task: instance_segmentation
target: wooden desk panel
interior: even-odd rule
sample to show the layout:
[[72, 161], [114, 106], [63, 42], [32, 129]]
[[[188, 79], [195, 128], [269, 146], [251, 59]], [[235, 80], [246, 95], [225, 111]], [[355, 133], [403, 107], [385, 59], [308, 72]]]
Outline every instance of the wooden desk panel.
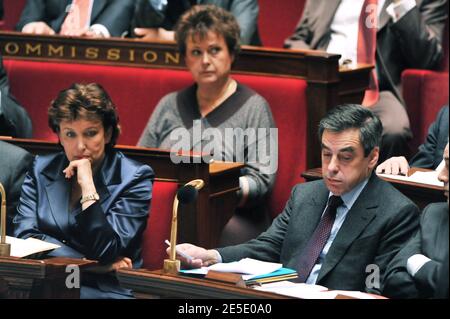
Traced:
[[289, 297], [272, 293], [260, 291], [249, 288], [239, 287], [231, 284], [216, 282], [204, 279], [191, 278], [186, 276], [176, 275], [165, 275], [161, 270], [155, 271], [150, 271], [142, 269], [135, 270], [122, 268], [116, 273], [121, 286], [132, 290], [137, 298], [167, 298], [196, 299], [194, 298], [208, 299], [212, 298], [217, 299], [243, 298], [258, 299], [292, 299]]
[[17, 299], [39, 298], [52, 299], [78, 299], [80, 296], [80, 288], [68, 288], [66, 285], [66, 279], [72, 272], [66, 272], [66, 266], [79, 266], [81, 271], [85, 267], [97, 263], [94, 261], [59, 257], [40, 260], [24, 259], [13, 257], [0, 257], [0, 298]]

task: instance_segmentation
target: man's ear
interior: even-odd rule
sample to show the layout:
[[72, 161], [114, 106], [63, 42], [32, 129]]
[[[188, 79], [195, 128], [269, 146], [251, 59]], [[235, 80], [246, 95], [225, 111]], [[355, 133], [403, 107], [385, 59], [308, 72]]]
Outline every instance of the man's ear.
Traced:
[[368, 157], [369, 157], [369, 162], [368, 166], [371, 170], [375, 168], [377, 164], [379, 157], [379, 152], [380, 150], [378, 146], [376, 146], [370, 153]]

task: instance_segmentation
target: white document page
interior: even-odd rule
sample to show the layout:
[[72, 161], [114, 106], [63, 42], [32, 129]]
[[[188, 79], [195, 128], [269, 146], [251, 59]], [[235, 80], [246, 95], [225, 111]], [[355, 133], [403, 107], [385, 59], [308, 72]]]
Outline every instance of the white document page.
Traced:
[[32, 238], [23, 239], [7, 236], [6, 237], [6, 243], [9, 243], [11, 246], [11, 250], [10, 255], [13, 257], [17, 257], [22, 258], [33, 254], [50, 250], [60, 247], [60, 246], [55, 244], [46, 242], [38, 239]]
[[444, 185], [443, 183], [438, 180], [438, 176], [439, 172], [437, 171], [429, 171], [425, 172], [419, 171], [414, 172], [411, 176], [396, 175], [384, 174], [376, 174], [379, 176], [397, 180], [406, 181], [424, 184], [438, 186], [443, 187]]

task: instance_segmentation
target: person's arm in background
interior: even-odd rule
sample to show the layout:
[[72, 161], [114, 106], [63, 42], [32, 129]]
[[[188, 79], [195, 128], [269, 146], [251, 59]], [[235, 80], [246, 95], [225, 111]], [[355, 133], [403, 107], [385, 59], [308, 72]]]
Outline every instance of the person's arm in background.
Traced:
[[310, 16], [314, 0], [308, 0], [304, 7], [303, 13], [299, 21], [293, 34], [286, 39], [284, 43], [284, 48], [299, 49], [309, 49], [310, 45], [309, 44], [313, 36], [310, 25], [311, 21]]
[[410, 167], [417, 167], [431, 169], [436, 169], [442, 160], [444, 148], [447, 141], [449, 132], [448, 129], [449, 126], [448, 121], [448, 106], [444, 106], [439, 112], [435, 121], [430, 125], [425, 142], [419, 146], [418, 151], [408, 163], [407, 159], [403, 156], [389, 158], [378, 166], [376, 170], [377, 173], [391, 174], [396, 175], [400, 174], [406, 176]]
[[257, 29], [259, 6], [257, 0], [234, 0], [236, 1], [231, 1], [231, 5], [228, 9], [235, 17], [240, 27], [241, 31], [241, 43], [245, 45], [250, 45], [253, 37]]
[[119, 37], [123, 36], [127, 33], [130, 28], [131, 21], [134, 13], [135, 5], [133, 0], [111, 0], [106, 6], [100, 14], [95, 20], [90, 27], [90, 31], [95, 33], [99, 36], [104, 37]]
[[5, 69], [4, 69], [2, 57], [0, 55], [0, 135], [4, 135], [9, 136], [23, 138], [32, 138], [32, 125], [30, 117], [26, 111], [15, 99], [9, 92], [9, 83]]
[[[405, 61], [405, 67], [409, 68], [432, 69], [438, 67], [441, 62], [443, 56], [442, 41], [443, 33], [448, 14], [448, 7], [447, 0], [423, 0], [419, 6], [415, 6], [405, 13], [400, 10], [394, 10], [394, 12], [399, 12], [401, 17], [389, 26], [396, 35], [398, 41], [402, 44], [398, 46]], [[408, 1], [414, 4], [417, 1], [411, 0], [402, 0], [393, 6], [397, 6], [407, 5]]]
[[447, 141], [449, 132], [448, 130], [449, 124], [449, 107], [445, 105], [439, 112], [436, 119], [429, 128], [425, 142], [419, 146], [419, 150], [410, 161], [410, 167], [419, 167], [423, 168], [436, 169], [436, 168], [442, 160], [444, 148]]
[[24, 33], [41, 34], [53, 35], [55, 32], [49, 25], [49, 21], [46, 20], [46, 0], [27, 0], [26, 4], [23, 10], [19, 21], [16, 26], [16, 30]]
[[278, 164], [278, 137], [276, 127], [267, 101], [258, 95], [254, 95], [247, 103], [253, 104], [252, 110], [252, 114], [248, 114], [247, 122], [250, 128], [257, 128], [255, 143], [247, 145], [245, 163], [245, 167], [241, 170], [240, 185], [241, 189], [238, 193], [240, 197], [239, 207], [250, 207], [258, 204], [272, 188], [275, 181]]

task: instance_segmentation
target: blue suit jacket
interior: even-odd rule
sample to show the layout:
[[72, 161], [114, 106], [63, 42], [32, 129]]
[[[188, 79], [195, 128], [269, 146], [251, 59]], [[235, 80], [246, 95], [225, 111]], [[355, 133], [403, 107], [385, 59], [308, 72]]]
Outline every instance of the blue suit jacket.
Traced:
[[437, 116], [435, 121], [430, 126], [426, 140], [423, 144], [419, 146], [419, 151], [410, 161], [410, 167], [419, 167], [423, 168], [436, 169], [443, 159], [443, 153], [449, 137], [449, 105], [442, 107]]
[[[388, 267], [383, 290], [386, 296], [393, 298], [430, 298], [434, 296], [438, 290], [443, 289], [443, 294], [436, 296], [439, 298], [445, 298], [445, 292], [448, 296], [448, 275], [449, 271], [448, 266], [449, 242], [449, 207], [447, 203], [432, 203], [426, 207], [422, 213], [420, 223], [420, 227], [418, 231], [402, 249], [390, 263]], [[426, 256], [432, 260], [422, 266], [413, 277], [407, 272], [407, 262], [410, 257], [417, 254], [421, 254]], [[447, 261], [447, 267], [444, 266]]]
[[[106, 155], [101, 168], [94, 177], [94, 181], [100, 200], [81, 213], [81, 210], [70, 212], [69, 204], [70, 194], [70, 182], [66, 180], [62, 171], [69, 163], [64, 153], [36, 157], [33, 167], [26, 176], [23, 186], [17, 214], [14, 220], [14, 236], [23, 238], [34, 237], [62, 246], [50, 253], [50, 256], [59, 256], [97, 260], [101, 263], [110, 263], [120, 256], [125, 256], [131, 258], [136, 269], [142, 266], [141, 249], [142, 235], [145, 228], [148, 216], [152, 190], [153, 171], [150, 167], [129, 159], [119, 152], [109, 151]], [[105, 291], [114, 291], [118, 289], [117, 282], [109, 275], [100, 275], [95, 278], [99, 288]]]

